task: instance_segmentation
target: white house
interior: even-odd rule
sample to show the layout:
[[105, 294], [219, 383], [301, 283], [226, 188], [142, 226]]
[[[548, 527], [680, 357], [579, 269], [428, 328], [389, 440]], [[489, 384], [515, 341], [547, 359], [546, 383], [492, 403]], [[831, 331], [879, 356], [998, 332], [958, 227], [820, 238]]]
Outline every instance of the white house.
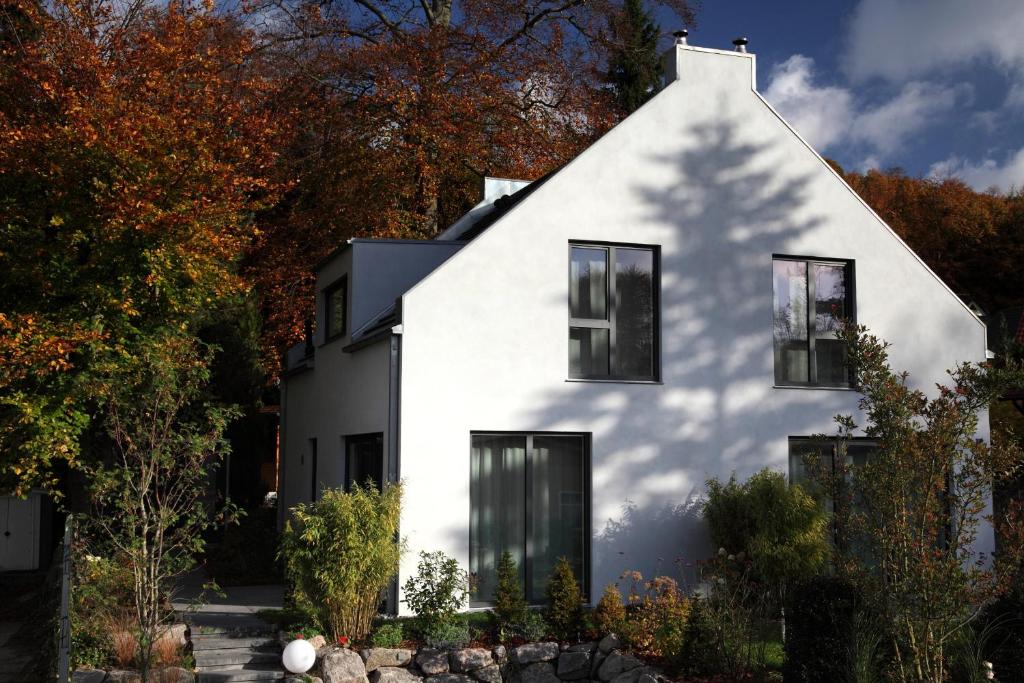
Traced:
[[756, 92], [754, 55], [677, 45], [665, 55], [666, 88], [562, 169], [532, 184], [488, 179], [484, 201], [434, 241], [352, 240], [318, 268], [318, 325], [310, 343], [292, 349], [283, 386], [281, 513], [322, 489], [369, 477], [406, 482], [401, 531], [411, 550], [403, 562], [399, 584], [415, 569], [418, 550], [443, 550], [480, 577], [478, 603], [489, 598], [496, 559], [506, 549], [522, 562], [529, 597], [538, 598], [556, 557], [570, 557], [592, 599], [626, 569], [678, 575], [674, 561], [706, 558], [710, 549], [698, 507], [707, 477], [747, 476], [766, 466], [788, 472], [792, 455], [811, 434], [834, 433], [834, 415], [859, 411], [843, 365], [843, 350], [832, 334], [837, 317], [851, 316], [891, 343], [891, 359], [921, 388], [929, 388], [959, 361], [985, 359], [985, 326]]

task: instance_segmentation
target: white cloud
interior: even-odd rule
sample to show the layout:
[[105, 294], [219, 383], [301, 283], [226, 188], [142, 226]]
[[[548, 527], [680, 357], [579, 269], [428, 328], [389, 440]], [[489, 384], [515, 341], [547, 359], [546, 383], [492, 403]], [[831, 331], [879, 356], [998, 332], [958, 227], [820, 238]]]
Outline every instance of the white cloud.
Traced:
[[812, 59], [797, 53], [771, 70], [770, 82], [763, 95], [797, 130], [815, 149], [825, 149], [842, 138], [848, 131], [848, 126], [853, 114], [851, 93], [840, 87], [817, 86], [812, 82], [814, 63]]
[[999, 111], [991, 110], [972, 112], [968, 121], [968, 125], [973, 128], [979, 129], [985, 133], [990, 134], [995, 132], [999, 127], [1001, 120]]
[[859, 113], [853, 123], [851, 138], [865, 142], [880, 151], [898, 149], [909, 136], [933, 123], [936, 116], [952, 109], [957, 101], [957, 89], [930, 83], [912, 82], [905, 85], [894, 98], [876, 107], [867, 109]]
[[893, 98], [876, 105], [858, 105], [851, 90], [839, 86], [815, 84], [814, 60], [802, 55], [794, 55], [772, 69], [769, 84], [763, 94], [811, 145], [821, 152], [842, 145], [861, 146], [870, 152], [868, 158], [872, 166], [879, 165], [886, 156], [898, 151], [912, 135], [935, 122], [937, 117], [954, 108], [960, 95], [969, 91], [965, 86], [953, 87], [918, 81], [907, 83]]
[[1024, 20], [1024, 2], [1017, 0], [861, 0], [851, 16], [843, 65], [844, 70], [855, 82], [875, 76], [898, 82], [922, 77], [942, 68], [979, 61], [989, 62], [1011, 70], [1024, 70], [1024, 43], [1020, 35]]
[[1024, 80], [1020, 82], [1012, 84], [1003, 106], [1014, 109], [1024, 110]]
[[934, 164], [929, 168], [928, 177], [940, 179], [952, 177], [959, 178], [976, 190], [983, 191], [994, 188], [1006, 193], [1012, 189], [1018, 190], [1024, 187], [1024, 147], [1009, 156], [1001, 163], [991, 157], [976, 163], [954, 156]]

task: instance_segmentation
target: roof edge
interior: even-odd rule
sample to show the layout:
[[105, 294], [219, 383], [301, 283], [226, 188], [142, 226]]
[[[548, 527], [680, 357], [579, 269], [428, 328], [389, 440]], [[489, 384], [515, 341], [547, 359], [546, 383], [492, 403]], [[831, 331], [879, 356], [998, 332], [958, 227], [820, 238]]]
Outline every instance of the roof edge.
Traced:
[[802, 137], [756, 89], [752, 88], [753, 93], [768, 109], [818, 160], [843, 186], [900, 245], [915, 258], [918, 262], [968, 313], [984, 330], [988, 327], [962, 298], [953, 291], [949, 286], [903, 239], [846, 181], [824, 158], [819, 152]]

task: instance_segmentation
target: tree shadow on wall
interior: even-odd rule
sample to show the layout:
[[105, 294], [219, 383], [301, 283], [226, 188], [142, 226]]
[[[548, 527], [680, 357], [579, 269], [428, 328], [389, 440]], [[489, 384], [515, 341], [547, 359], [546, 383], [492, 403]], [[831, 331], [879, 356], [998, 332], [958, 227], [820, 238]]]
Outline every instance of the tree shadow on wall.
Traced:
[[[626, 568], [645, 567], [644, 578], [648, 579], [661, 575], [673, 577], [687, 586], [695, 586], [697, 581], [696, 560], [703, 559], [686, 557], [673, 551], [684, 546], [687, 538], [702, 537], [708, 545], [706, 526], [701, 517], [702, 501], [697, 497], [680, 504], [665, 502], [660, 505], [649, 505], [642, 508], [628, 500], [623, 504], [617, 517], [608, 519], [594, 541], [605, 550], [598, 557], [594, 568], [596, 576], [620, 576]], [[654, 536], [641, 532], [648, 529], [664, 530], [665, 535]], [[595, 601], [604, 587], [597, 585], [591, 591]], [[620, 588], [626, 587], [620, 581]]]
[[[819, 433], [836, 413], [853, 411], [850, 392], [775, 391], [772, 337], [772, 256], [824, 222], [809, 206], [811, 176], [798, 174], [784, 165], [786, 157], [778, 142], [742, 137], [740, 116], [723, 100], [720, 117], [711, 123], [684, 123], [678, 138], [691, 143], [682, 150], [663, 153], [648, 160], [676, 181], [664, 187], [635, 187], [642, 223], [672, 226], [661, 249], [661, 386], [626, 384], [574, 384], [537, 403], [530, 422], [554, 431], [571, 424], [593, 425], [593, 582], [598, 595], [602, 585], [616, 580], [623, 570], [638, 569], [646, 576], [671, 572], [670, 562], [702, 559], [710, 554], [708, 535], [698, 509], [708, 476], [726, 477], [734, 470], [743, 478], [766, 466], [785, 467], [785, 452], [778, 452], [780, 424], [792, 435]], [[635, 241], [625, 229], [622, 241]]]

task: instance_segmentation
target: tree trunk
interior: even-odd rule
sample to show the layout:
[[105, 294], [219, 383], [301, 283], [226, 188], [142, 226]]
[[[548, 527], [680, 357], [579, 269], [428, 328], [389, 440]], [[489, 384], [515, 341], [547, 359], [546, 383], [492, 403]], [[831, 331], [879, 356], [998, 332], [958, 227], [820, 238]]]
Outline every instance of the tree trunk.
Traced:
[[452, 0], [432, 0], [431, 5], [431, 25], [448, 28], [451, 23]]

